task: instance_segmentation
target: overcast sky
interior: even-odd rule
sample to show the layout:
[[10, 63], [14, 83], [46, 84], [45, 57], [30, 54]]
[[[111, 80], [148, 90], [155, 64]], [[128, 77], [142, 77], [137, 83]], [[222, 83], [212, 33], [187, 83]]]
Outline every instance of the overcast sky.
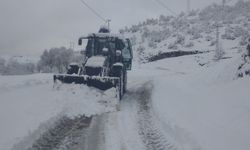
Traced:
[[[0, 55], [40, 55], [44, 49], [48, 49], [52, 47], [58, 47], [62, 46], [69, 47], [71, 42], [76, 42], [79, 36], [92, 32], [96, 32], [103, 22], [98, 18], [78, 0], [0, 0]], [[155, 2], [155, 0], [84, 0], [91, 6], [97, 10], [103, 17], [108, 18], [112, 20], [111, 25], [112, 32], [116, 32], [121, 28], [135, 24], [147, 18], [157, 17], [161, 14], [168, 15], [172, 15], [171, 13]], [[186, 4], [188, 0], [160, 0], [163, 2], [170, 8], [177, 13], [181, 11], [186, 11], [187, 7]], [[191, 7], [195, 9], [204, 7], [214, 2], [218, 2], [218, 0], [191, 0]]]

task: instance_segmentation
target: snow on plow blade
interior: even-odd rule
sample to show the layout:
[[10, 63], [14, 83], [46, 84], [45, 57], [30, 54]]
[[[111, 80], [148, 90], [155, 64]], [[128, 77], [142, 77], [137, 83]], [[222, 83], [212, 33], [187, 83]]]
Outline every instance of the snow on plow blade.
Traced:
[[109, 89], [113, 87], [116, 88], [118, 86], [119, 82], [120, 79], [116, 77], [100, 77], [96, 76], [78, 75], [74, 75], [62, 74], [60, 75], [55, 75], [53, 76], [54, 80], [54, 84], [55, 83], [58, 81], [63, 82], [61, 83], [65, 83], [72, 84], [70, 83], [79, 84], [86, 84], [88, 86], [97, 88], [101, 90], [105, 90]]

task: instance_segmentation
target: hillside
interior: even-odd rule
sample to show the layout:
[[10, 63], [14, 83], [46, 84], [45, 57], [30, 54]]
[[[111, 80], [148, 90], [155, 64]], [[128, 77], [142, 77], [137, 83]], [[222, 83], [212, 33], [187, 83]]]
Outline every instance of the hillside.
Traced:
[[215, 50], [216, 38], [216, 26], [218, 22], [220, 26], [220, 39], [222, 47], [226, 53], [231, 49], [236, 49], [242, 51], [245, 47], [247, 43], [247, 39], [250, 34], [250, 2], [239, 2], [232, 6], [223, 6], [215, 4], [209, 6], [202, 10], [193, 10], [188, 14], [182, 13], [177, 16], [166, 16], [162, 15], [158, 18], [149, 19], [137, 25], [134, 25], [130, 27], [126, 27], [119, 32], [131, 38], [139, 62], [146, 62], [148, 58], [154, 55], [161, 53], [172, 51], [177, 51], [181, 50], [186, 51], [196, 50], [203, 51], [208, 51]]

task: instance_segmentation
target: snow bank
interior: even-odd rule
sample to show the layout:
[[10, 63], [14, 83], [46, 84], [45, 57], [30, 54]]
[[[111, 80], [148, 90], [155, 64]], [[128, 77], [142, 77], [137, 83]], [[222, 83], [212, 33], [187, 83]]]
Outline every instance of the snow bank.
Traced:
[[226, 57], [218, 62], [213, 60], [213, 54], [201, 54], [194, 56], [188, 56], [163, 60], [144, 65], [140, 68], [146, 68], [150, 70], [152, 74], [148, 74], [150, 79], [154, 81], [153, 104], [154, 110], [157, 115], [162, 120], [168, 134], [172, 136], [180, 145], [183, 149], [190, 150], [196, 149], [211, 150], [236, 150], [234, 149], [248, 150], [250, 146], [249, 142], [250, 136], [250, 108], [249, 96], [250, 82], [250, 78], [247, 77], [242, 79], [235, 80], [235, 76], [237, 73], [237, 68], [240, 56], [241, 55], [234, 51], [227, 51]]
[[26, 87], [31, 87], [39, 85], [46, 84], [50, 83], [52, 79], [51, 74], [36, 74], [34, 75], [23, 75], [5, 76], [0, 76], [0, 93], [4, 93], [10, 91], [15, 90]]
[[[226, 84], [217, 84], [210, 86], [202, 86], [188, 83], [182, 78], [177, 78], [175, 79], [171, 78], [171, 80], [162, 80], [156, 81], [154, 94], [155, 110], [163, 120], [168, 123], [171, 123], [177, 139], [182, 145], [183, 143], [186, 150], [185, 144], [191, 140], [194, 140], [201, 145], [202, 149], [225, 150], [232, 150], [236, 149], [247, 150], [249, 147], [250, 132], [249, 109], [250, 108], [249, 97], [250, 79], [245, 79], [239, 80]], [[189, 134], [189, 136], [185, 137], [182, 132], [177, 128], [180, 128]]]
[[243, 54], [240, 61], [238, 69], [237, 76], [238, 77], [250, 76], [250, 57], [248, 55], [244, 54]]
[[58, 85], [53, 88], [52, 74], [35, 74], [37, 75], [21, 76], [0, 76], [0, 91], [1, 95], [0, 100], [0, 118], [1, 122], [0, 129], [0, 149], [6, 150], [10, 149], [13, 145], [32, 133], [39, 128], [41, 124], [58, 116], [65, 116], [72, 117], [85, 114], [87, 116], [95, 115], [101, 113], [115, 111], [116, 109], [117, 100], [115, 96], [115, 89], [111, 89], [105, 92], [100, 91], [96, 89], [87, 87], [82, 85]]

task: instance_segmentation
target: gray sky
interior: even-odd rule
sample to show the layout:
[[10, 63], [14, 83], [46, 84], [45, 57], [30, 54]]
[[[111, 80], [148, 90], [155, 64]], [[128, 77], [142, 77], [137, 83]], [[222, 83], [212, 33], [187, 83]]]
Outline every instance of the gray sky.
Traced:
[[[96, 32], [103, 23], [103, 22], [91, 12], [78, 0], [0, 0], [0, 55], [40, 55], [44, 49], [48, 49], [52, 47], [57, 47], [64, 46], [69, 47], [71, 41], [76, 43], [79, 36], [92, 32]], [[103, 17], [112, 19], [111, 28], [113, 32], [117, 32], [120, 28], [134, 24], [136, 24], [140, 21], [142, 21], [146, 18], [156, 17], [161, 14], [170, 15], [172, 14], [154, 1], [156, 0], [84, 0], [87, 2], [100, 13]], [[186, 3], [187, 0], [161, 0], [170, 8], [175, 12], [186, 11], [187, 8]], [[191, 0], [191, 8], [201, 8], [219, 0]]]

